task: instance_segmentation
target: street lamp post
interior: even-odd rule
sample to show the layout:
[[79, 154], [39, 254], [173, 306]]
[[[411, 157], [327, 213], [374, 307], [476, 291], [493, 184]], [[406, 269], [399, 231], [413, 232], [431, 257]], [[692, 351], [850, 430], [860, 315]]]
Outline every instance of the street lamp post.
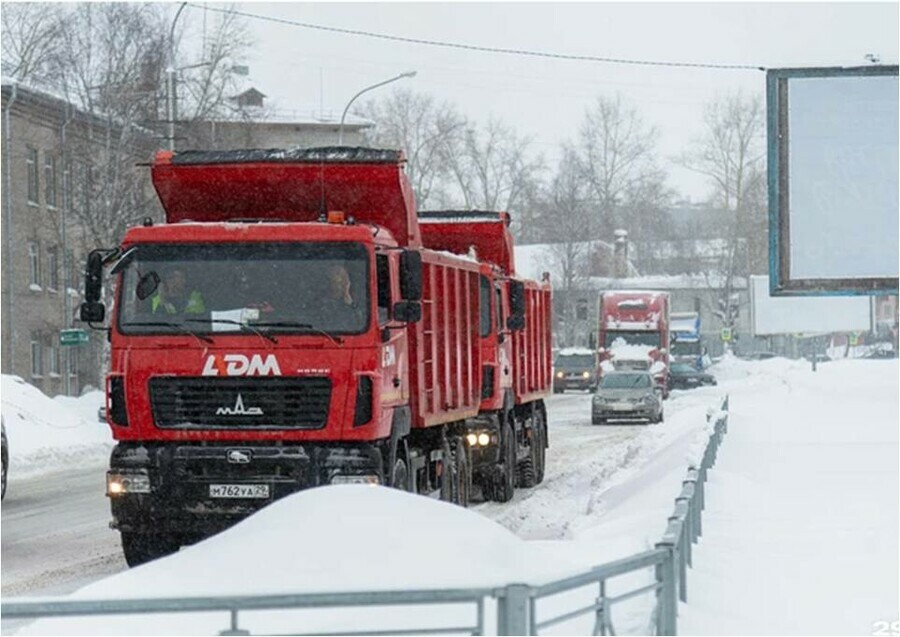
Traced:
[[416, 76], [417, 72], [415, 71], [407, 71], [387, 80], [369, 86], [361, 90], [352, 97], [344, 109], [342, 114], [339, 127], [338, 142], [339, 146], [343, 144], [343, 131], [345, 119], [348, 111], [353, 102], [364, 93], [404, 78], [411, 78]]
[[176, 99], [175, 95], [176, 77], [174, 46], [174, 33], [176, 24], [183, 10], [184, 10], [188, 2], [182, 2], [175, 15], [171, 24], [169, 38], [169, 63], [166, 69], [167, 85], [167, 109], [168, 131], [168, 147], [170, 151], [175, 151], [175, 135]]

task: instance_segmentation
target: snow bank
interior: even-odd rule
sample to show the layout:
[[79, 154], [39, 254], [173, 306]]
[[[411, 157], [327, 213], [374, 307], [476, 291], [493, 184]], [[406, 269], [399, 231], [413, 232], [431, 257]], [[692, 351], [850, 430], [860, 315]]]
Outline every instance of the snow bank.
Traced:
[[2, 375], [0, 379], [0, 406], [9, 444], [10, 480], [16, 480], [23, 476], [52, 472], [68, 468], [72, 463], [101, 462], [108, 459], [113, 442], [108, 425], [97, 420], [97, 409], [104, 404], [104, 394], [98, 390], [77, 398], [61, 396], [51, 399], [18, 376]]
[[[171, 556], [96, 582], [71, 595], [70, 599], [132, 598], [360, 591], [492, 587], [518, 582], [536, 585], [585, 570], [583, 562], [545, 547], [531, 545], [496, 523], [475, 512], [432, 499], [382, 487], [354, 486], [327, 486], [304, 491], [278, 501], [221, 534]], [[402, 614], [391, 608], [361, 611], [296, 611], [242, 616], [241, 626], [257, 634], [362, 630], [380, 624], [392, 628], [439, 625], [442, 619], [460, 625], [460, 608], [406, 608]], [[224, 612], [188, 615], [76, 618], [37, 621], [19, 634], [143, 635], [182, 634], [215, 634], [227, 626]]]
[[730, 395], [729, 429], [715, 468], [709, 474], [702, 538], [694, 552], [694, 566], [688, 576], [689, 601], [679, 608], [679, 631], [688, 634], [831, 635], [875, 633], [878, 621], [890, 622], [898, 617], [898, 532], [900, 502], [898, 460], [898, 390], [900, 366], [896, 360], [844, 360], [821, 364], [814, 373], [809, 362], [778, 359], [750, 362], [727, 357], [714, 368], [721, 387], [726, 386]]

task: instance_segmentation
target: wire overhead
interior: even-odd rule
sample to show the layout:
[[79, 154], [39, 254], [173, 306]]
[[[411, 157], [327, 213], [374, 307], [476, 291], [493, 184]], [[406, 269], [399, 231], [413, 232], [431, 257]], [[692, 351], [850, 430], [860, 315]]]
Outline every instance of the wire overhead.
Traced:
[[724, 70], [743, 70], [766, 71], [766, 67], [755, 65], [702, 63], [667, 61], [641, 60], [585, 55], [579, 55], [521, 49], [482, 46], [455, 42], [450, 42], [422, 39], [368, 31], [327, 26], [279, 18], [230, 9], [217, 8], [204, 4], [186, 3], [194, 6], [221, 13], [234, 15], [257, 20], [327, 32], [359, 36], [389, 41], [463, 50], [540, 58], [614, 64], [665, 67], [696, 68]]

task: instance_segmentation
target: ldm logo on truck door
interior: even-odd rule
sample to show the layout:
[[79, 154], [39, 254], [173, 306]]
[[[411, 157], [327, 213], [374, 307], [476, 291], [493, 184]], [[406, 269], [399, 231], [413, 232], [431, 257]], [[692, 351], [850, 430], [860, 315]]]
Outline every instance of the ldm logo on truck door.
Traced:
[[206, 359], [202, 373], [203, 376], [260, 376], [273, 375], [278, 376], [282, 375], [276, 356], [270, 354], [263, 357], [257, 353], [249, 357], [239, 354], [228, 354], [218, 357], [214, 354], [210, 354]]

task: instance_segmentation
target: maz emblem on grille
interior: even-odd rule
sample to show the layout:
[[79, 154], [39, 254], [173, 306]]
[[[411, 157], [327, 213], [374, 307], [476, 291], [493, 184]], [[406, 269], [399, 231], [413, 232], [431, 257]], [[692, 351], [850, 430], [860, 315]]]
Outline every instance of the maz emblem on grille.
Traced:
[[252, 453], [249, 449], [244, 450], [240, 449], [229, 449], [227, 452], [227, 462], [233, 464], [247, 464], [251, 463]]
[[234, 407], [219, 407], [216, 411], [216, 415], [263, 415], [263, 410], [259, 407], [255, 407], [245, 408], [243, 402], [242, 396], [239, 392]]

